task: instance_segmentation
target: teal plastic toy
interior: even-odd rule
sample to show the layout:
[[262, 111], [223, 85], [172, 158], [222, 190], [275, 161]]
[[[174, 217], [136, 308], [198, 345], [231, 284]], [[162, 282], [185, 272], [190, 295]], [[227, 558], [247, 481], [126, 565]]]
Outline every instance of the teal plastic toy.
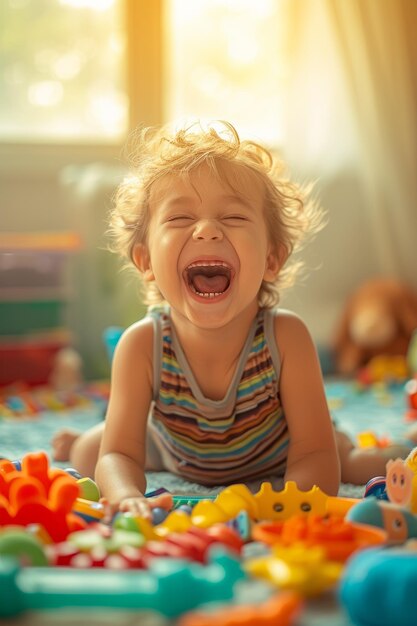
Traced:
[[80, 570], [69, 568], [55, 568], [39, 567], [21, 568], [16, 560], [8, 557], [0, 559], [0, 617], [12, 617], [30, 610], [57, 609], [67, 607], [108, 607], [131, 610], [151, 610], [156, 611], [169, 618], [174, 618], [207, 602], [230, 601], [234, 596], [234, 588], [237, 581], [244, 579], [246, 576], [238, 560], [223, 550], [213, 550], [210, 562], [207, 566], [185, 560], [166, 558], [153, 559], [147, 571], [135, 570], [125, 571], [105, 570]]
[[211, 500], [209, 501], [214, 501], [217, 495], [207, 494], [203, 495], [189, 494], [173, 494], [174, 510], [184, 505], [188, 505], [192, 508], [197, 504], [202, 501]]
[[370, 496], [356, 504], [349, 510], [346, 516], [347, 520], [357, 523], [372, 525], [386, 530], [389, 544], [400, 544], [411, 538], [417, 538], [417, 516], [402, 507], [387, 501], [377, 499], [375, 496]]
[[106, 328], [103, 334], [103, 338], [106, 349], [109, 362], [111, 362], [113, 358], [114, 352], [118, 342], [120, 339], [124, 331], [124, 328], [117, 326], [113, 326]]
[[348, 563], [341, 580], [339, 590], [339, 596], [342, 604], [346, 609], [353, 624], [360, 626], [416, 626], [416, 606], [415, 591], [417, 587], [417, 559], [415, 549], [395, 549], [382, 550], [376, 549], [366, 550], [355, 554]]

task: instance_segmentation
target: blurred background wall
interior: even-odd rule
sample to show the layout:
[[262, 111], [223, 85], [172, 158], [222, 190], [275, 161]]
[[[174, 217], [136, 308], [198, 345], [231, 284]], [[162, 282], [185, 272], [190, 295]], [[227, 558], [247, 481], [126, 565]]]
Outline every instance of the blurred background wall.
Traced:
[[[417, 212], [417, 46], [416, 41], [417, 3], [412, 0], [224, 0], [2, 0], [0, 12], [0, 233], [76, 232], [81, 236], [81, 248], [69, 255], [63, 323], [71, 330], [75, 347], [82, 353], [86, 377], [99, 377], [109, 372], [101, 334], [108, 325], [126, 325], [144, 314], [136, 283], [121, 273], [118, 261], [105, 250], [106, 217], [115, 187], [127, 171], [125, 144], [128, 134], [139, 124], [150, 125], [178, 119], [228, 119], [245, 136], [257, 139], [281, 153], [293, 178], [301, 182], [315, 180], [315, 194], [328, 213], [328, 225], [303, 252], [310, 275], [282, 298], [283, 304], [303, 315], [319, 345], [330, 345], [335, 325], [349, 293], [371, 275], [395, 276], [417, 288], [416, 254]], [[0, 299], [17, 297], [1, 287], [2, 267], [0, 263]]]

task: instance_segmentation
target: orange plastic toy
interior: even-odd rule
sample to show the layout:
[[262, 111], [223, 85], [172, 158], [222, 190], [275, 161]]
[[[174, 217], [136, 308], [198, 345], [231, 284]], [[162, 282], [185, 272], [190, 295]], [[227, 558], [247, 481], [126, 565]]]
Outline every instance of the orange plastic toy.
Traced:
[[257, 606], [253, 605], [242, 605], [225, 607], [208, 613], [198, 612], [189, 613], [178, 620], [178, 626], [213, 626], [214, 623], [217, 626], [277, 626], [290, 626], [294, 621], [299, 613], [302, 606], [302, 602], [299, 595], [293, 592], [283, 592], [273, 596], [263, 604]]
[[54, 542], [63, 541], [69, 533], [86, 527], [86, 522], [71, 512], [74, 502], [80, 494], [80, 489], [74, 478], [70, 476], [63, 470], [49, 468], [48, 457], [44, 452], [27, 454], [22, 460], [22, 468], [19, 472], [10, 461], [4, 460], [0, 461], [0, 527], [10, 525], [27, 526], [33, 524], [41, 524]]
[[385, 531], [363, 524], [358, 524], [346, 521], [337, 516], [324, 516], [312, 515], [308, 516], [295, 516], [283, 522], [262, 522], [253, 526], [253, 539], [272, 545], [277, 544], [288, 546], [301, 542], [307, 547], [316, 545], [323, 546], [327, 559], [334, 561], [345, 561], [354, 551], [370, 546], [386, 543], [387, 535]]

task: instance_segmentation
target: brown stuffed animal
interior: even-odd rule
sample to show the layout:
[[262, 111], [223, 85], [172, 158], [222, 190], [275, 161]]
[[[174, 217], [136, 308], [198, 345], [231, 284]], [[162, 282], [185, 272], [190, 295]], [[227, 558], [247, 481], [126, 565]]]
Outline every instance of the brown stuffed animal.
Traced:
[[347, 302], [335, 336], [334, 351], [337, 370], [343, 374], [351, 375], [356, 373], [359, 368], [367, 364], [373, 358], [379, 356], [406, 356], [412, 332], [417, 328], [417, 294], [407, 285], [395, 279], [379, 278], [367, 281], [352, 294]]

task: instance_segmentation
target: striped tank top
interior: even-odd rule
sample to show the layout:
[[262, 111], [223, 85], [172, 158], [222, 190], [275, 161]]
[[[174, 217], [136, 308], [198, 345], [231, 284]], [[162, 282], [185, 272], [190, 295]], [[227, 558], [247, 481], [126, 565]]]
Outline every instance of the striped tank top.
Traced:
[[188, 480], [207, 485], [222, 485], [269, 476], [282, 476], [285, 470], [288, 448], [288, 430], [280, 402], [278, 384], [280, 368], [280, 360], [274, 336], [274, 310], [261, 309], [253, 323], [244, 346], [232, 381], [225, 397], [221, 400], [213, 400], [205, 397], [196, 381], [175, 333], [169, 314], [169, 309], [154, 309], [151, 313], [154, 323], [154, 382], [154, 396], [149, 418], [148, 425], [165, 467], [170, 471]]

